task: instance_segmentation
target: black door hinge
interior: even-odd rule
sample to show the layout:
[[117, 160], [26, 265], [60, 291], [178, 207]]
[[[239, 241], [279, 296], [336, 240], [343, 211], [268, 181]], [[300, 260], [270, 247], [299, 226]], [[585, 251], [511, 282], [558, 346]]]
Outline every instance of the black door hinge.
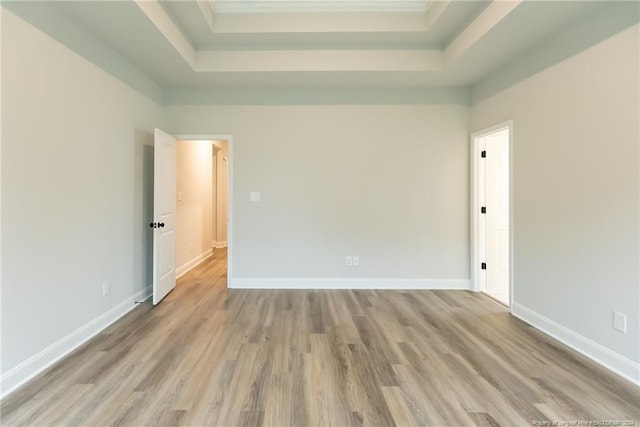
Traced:
[[486, 158], [486, 150], [483, 150], [481, 153], [481, 157], [484, 158]]
[[486, 214], [487, 210], [486, 211], [486, 207], [482, 206], [484, 207], [481, 207], [481, 214]]
[[482, 270], [486, 270], [487, 269], [487, 265], [484, 261], [482, 264], [481, 262], [481, 268]]

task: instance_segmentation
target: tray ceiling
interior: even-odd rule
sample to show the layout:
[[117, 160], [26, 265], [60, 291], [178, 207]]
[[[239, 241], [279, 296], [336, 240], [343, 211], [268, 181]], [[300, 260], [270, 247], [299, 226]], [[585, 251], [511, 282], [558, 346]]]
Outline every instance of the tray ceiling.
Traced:
[[[420, 1], [336, 0], [314, 1], [284, 0], [200, 0], [196, 1], [130, 0], [121, 1], [3, 2], [9, 8], [53, 33], [59, 32], [67, 45], [82, 44], [81, 38], [68, 36], [71, 21], [90, 33], [164, 89], [169, 90], [239, 88], [345, 87], [469, 87], [541, 45], [583, 17], [595, 15], [610, 3], [594, 1]], [[66, 17], [55, 25], [53, 15]]]

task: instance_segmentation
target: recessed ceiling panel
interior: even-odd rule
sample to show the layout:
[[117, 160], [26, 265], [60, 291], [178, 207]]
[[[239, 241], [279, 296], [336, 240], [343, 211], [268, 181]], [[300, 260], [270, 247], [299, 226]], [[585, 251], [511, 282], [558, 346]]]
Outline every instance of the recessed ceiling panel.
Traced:
[[277, 13], [300, 12], [426, 12], [432, 2], [423, 0], [311, 0], [212, 0], [208, 1], [215, 13]]
[[[195, 50], [237, 50], [322, 49], [427, 49], [442, 48], [490, 3], [484, 0], [470, 1], [432, 2], [427, 12], [425, 7], [420, 7], [418, 12], [408, 12], [401, 6], [396, 10], [381, 12], [365, 11], [361, 12], [347, 11], [301, 11], [278, 13], [264, 13], [247, 11], [243, 13], [213, 13], [209, 1], [196, 1], [158, 0], [160, 4], [171, 19], [191, 43]], [[348, 3], [340, 1], [341, 7]], [[425, 6], [427, 2], [418, 2]], [[215, 4], [224, 1], [216, 0]]]

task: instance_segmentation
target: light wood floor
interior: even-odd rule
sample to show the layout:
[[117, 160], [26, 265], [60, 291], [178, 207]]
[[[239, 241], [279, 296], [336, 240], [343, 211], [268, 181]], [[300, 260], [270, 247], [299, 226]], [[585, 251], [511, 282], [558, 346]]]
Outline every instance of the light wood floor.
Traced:
[[223, 425], [304, 426], [308, 425], [531, 426], [537, 421], [619, 420], [640, 421], [639, 389], [510, 316], [505, 309], [484, 295], [461, 291], [342, 291], [226, 290], [225, 253], [219, 250], [216, 256], [179, 280], [177, 287], [157, 308], [145, 303], [55, 366], [2, 401], [2, 425]]

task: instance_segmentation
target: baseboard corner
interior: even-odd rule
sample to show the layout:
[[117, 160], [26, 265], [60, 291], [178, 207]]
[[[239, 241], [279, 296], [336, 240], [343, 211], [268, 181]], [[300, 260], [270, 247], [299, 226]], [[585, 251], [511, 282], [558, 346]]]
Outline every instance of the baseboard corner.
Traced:
[[63, 358], [98, 334], [132, 310], [137, 306], [136, 302], [143, 302], [151, 296], [151, 286], [147, 286], [92, 320], [62, 338], [8, 371], [0, 374], [0, 400], [4, 398]]
[[465, 279], [410, 279], [402, 278], [398, 279], [352, 278], [265, 278], [243, 277], [229, 278], [229, 288], [260, 289], [375, 289], [402, 290], [470, 290], [470, 281]]
[[519, 303], [514, 301], [511, 308], [512, 315], [571, 348], [581, 354], [599, 364], [610, 371], [620, 376], [634, 384], [640, 386], [640, 364], [633, 361], [570, 329], [544, 316], [532, 309]]
[[177, 268], [176, 269], [176, 278], [179, 278], [184, 275], [204, 261], [213, 255], [212, 249], [207, 249], [207, 250], [198, 255]]

